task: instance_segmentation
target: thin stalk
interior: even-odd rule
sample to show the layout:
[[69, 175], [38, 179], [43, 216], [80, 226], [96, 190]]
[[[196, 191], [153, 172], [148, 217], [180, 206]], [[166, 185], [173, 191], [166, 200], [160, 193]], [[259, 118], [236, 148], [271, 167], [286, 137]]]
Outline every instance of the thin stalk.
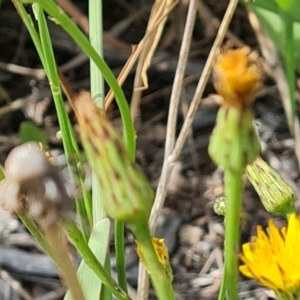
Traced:
[[21, 210], [23, 211], [17, 211], [17, 214], [20, 219], [24, 225], [30, 233], [44, 250], [46, 250], [44, 251], [50, 255], [51, 255], [51, 252], [47, 242], [46, 241], [44, 236], [40, 229], [38, 227], [33, 220], [29, 217], [25, 211], [26, 210]]
[[[101, 57], [103, 57], [103, 39], [102, 8], [102, 1], [96, 0], [89, 0], [89, 30], [90, 40], [91, 44]], [[127, 293], [126, 265], [125, 264], [124, 229], [124, 223], [115, 219], [114, 227], [115, 255], [117, 268], [118, 282], [121, 288]], [[91, 80], [91, 94], [92, 98], [99, 107], [104, 111], [104, 83], [103, 76], [99, 69], [93, 60], [90, 60]], [[93, 175], [93, 191], [98, 191], [95, 185], [99, 186], [99, 181], [95, 173]], [[93, 203], [97, 204], [101, 201], [101, 197], [99, 193], [93, 193]]]
[[80, 254], [83, 258], [87, 266], [91, 268], [98, 277], [103, 283], [111, 292], [114, 295], [121, 300], [130, 300], [130, 299], [126, 292], [121, 289], [117, 282], [114, 281], [110, 275], [100, 263], [91, 250], [85, 241], [80, 231], [74, 223], [65, 223], [64, 226], [68, 233], [68, 235], [72, 241], [72, 242]]
[[[103, 35], [102, 12], [102, 0], [89, 0], [89, 37], [91, 45], [94, 48], [101, 58], [103, 58]], [[91, 89], [91, 94], [92, 98], [97, 105], [102, 109], [104, 109], [104, 81], [102, 73], [93, 60], [90, 60], [90, 69], [91, 77], [90, 75]]]
[[225, 243], [225, 252], [224, 277], [224, 282], [228, 292], [228, 296], [230, 300], [238, 300], [238, 255], [240, 240], [240, 214], [242, 203], [242, 177], [243, 173], [230, 170], [226, 169], [224, 173], [225, 195], [227, 201], [227, 205], [225, 223], [226, 235], [224, 245]]
[[159, 261], [152, 243], [152, 240], [148, 226], [145, 223], [145, 226], [141, 226], [132, 228], [132, 230], [140, 247], [142, 250], [143, 262], [151, 278], [152, 283], [156, 292], [158, 299], [163, 300], [175, 300], [174, 292], [172, 286], [172, 281], [168, 277], [165, 269]]
[[[173, 84], [168, 115], [167, 131], [165, 149], [164, 157], [167, 159], [171, 153], [174, 147], [175, 143], [175, 136], [178, 113], [178, 109], [181, 97], [186, 66], [188, 58], [189, 52], [195, 21], [197, 11], [196, 6], [197, 8], [197, 0], [190, 0], [187, 16], [186, 23], [182, 40], [178, 63]], [[140, 263], [139, 271], [138, 290], [138, 295], [139, 299], [148, 299], [149, 283], [149, 279], [145, 269], [144, 269]], [[154, 225], [150, 219], [150, 224]], [[152, 232], [154, 235], [154, 230]]]
[[[97, 52], [102, 59], [103, 57], [103, 25], [102, 18], [103, 14], [102, 9], [102, 1], [96, 0], [89, 0], [89, 36], [90, 42], [92, 46]], [[104, 81], [102, 73], [93, 60], [90, 60], [90, 69], [91, 77], [90, 75], [91, 87], [91, 95], [94, 102], [104, 111]], [[94, 223], [98, 222], [99, 213], [103, 218], [106, 214], [102, 202], [101, 192], [100, 187], [99, 180], [94, 171], [93, 174], [92, 183], [93, 189], [92, 187], [93, 210], [99, 212], [94, 214]], [[101, 299], [106, 300], [112, 298], [111, 292], [100, 282], [101, 288]], [[105, 269], [110, 273], [110, 264], [106, 262]], [[104, 254], [107, 257], [109, 257], [109, 250], [107, 247]], [[102, 230], [110, 230], [104, 226]], [[121, 249], [123, 250], [125, 244], [123, 244]], [[123, 290], [124, 286], [120, 285]]]

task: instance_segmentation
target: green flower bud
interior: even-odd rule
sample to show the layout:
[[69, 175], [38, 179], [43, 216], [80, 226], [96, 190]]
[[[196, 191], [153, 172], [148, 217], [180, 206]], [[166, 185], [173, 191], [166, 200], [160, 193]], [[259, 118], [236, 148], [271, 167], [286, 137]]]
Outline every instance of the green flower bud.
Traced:
[[278, 173], [274, 170], [261, 158], [257, 157], [255, 161], [251, 164], [247, 166], [246, 171], [248, 177], [258, 194], [266, 210], [271, 213], [275, 213], [280, 214], [286, 217], [295, 212], [295, 208], [294, 204], [296, 199], [295, 194], [292, 188], [280, 177]]
[[210, 156], [215, 163], [221, 166], [225, 169], [229, 169], [240, 172], [243, 172], [245, 167], [250, 163], [254, 161], [255, 157], [259, 154], [260, 148], [260, 144], [253, 125], [253, 114], [250, 108], [242, 110], [234, 106], [224, 105], [219, 109], [215, 127], [211, 136], [208, 151]]
[[130, 158], [124, 146], [120, 136], [105, 116], [93, 102], [88, 92], [81, 92], [78, 96], [73, 99], [73, 108], [79, 123], [82, 142], [88, 160], [99, 180], [101, 191], [103, 204], [108, 216], [114, 219], [126, 222], [130, 225], [138, 226], [147, 223], [150, 213], [154, 196], [153, 190], [148, 180], [140, 169]]

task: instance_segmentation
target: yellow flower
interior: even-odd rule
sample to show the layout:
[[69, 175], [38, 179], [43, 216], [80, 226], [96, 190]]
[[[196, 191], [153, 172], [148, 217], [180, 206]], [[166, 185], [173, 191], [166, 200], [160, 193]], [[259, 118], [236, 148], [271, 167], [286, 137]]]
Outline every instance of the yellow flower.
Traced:
[[262, 73], [261, 69], [257, 63], [257, 52], [252, 52], [247, 48], [241, 48], [239, 49], [232, 49], [220, 54], [216, 60], [213, 75], [215, 88], [218, 94], [223, 97], [224, 103], [222, 104], [227, 104], [241, 108], [248, 107], [253, 103], [256, 93], [262, 86]]
[[240, 268], [241, 273], [247, 277], [254, 278], [262, 285], [271, 289], [276, 293], [279, 299], [300, 299], [300, 217], [292, 213], [288, 220], [288, 226], [279, 230], [275, 225], [272, 219], [269, 222], [269, 227], [266, 234], [260, 225], [257, 228], [257, 236], [252, 238], [252, 242], [243, 245], [243, 254], [240, 255], [240, 258], [244, 264]]

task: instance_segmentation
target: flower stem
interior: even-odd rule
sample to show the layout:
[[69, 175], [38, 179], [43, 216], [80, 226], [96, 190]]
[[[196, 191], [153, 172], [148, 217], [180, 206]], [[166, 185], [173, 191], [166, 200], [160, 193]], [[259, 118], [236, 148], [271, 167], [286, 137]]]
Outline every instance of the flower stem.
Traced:
[[242, 178], [243, 172], [235, 171], [226, 168], [224, 176], [225, 186], [225, 196], [228, 202], [226, 213], [225, 224], [226, 229], [225, 250], [225, 259], [224, 280], [227, 287], [228, 294], [229, 300], [238, 300], [238, 262], [237, 257], [239, 249], [240, 235], [240, 215], [242, 200]]

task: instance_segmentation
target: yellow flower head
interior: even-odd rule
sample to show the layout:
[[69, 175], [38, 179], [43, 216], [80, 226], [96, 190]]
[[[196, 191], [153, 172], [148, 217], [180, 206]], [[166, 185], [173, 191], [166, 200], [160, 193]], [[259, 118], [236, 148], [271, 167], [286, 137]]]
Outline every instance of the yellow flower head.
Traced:
[[223, 99], [225, 104], [235, 106], [240, 108], [249, 107], [253, 102], [256, 94], [262, 85], [262, 72], [257, 63], [257, 56], [256, 52], [250, 52], [248, 48], [241, 48], [234, 50], [232, 49], [220, 54], [216, 60], [213, 75], [215, 88], [217, 92]]
[[[269, 225], [267, 233], [259, 226], [257, 228], [257, 236], [252, 238], [252, 242], [243, 245], [243, 254], [240, 255], [240, 258], [244, 264], [240, 268], [241, 273], [247, 277], [254, 278], [262, 285], [271, 289], [278, 295], [280, 299], [299, 299], [300, 293], [300, 217], [292, 213], [288, 220], [288, 226], [280, 230], [275, 225], [272, 219], [269, 221]], [[291, 296], [296, 298], [287, 298]]]

